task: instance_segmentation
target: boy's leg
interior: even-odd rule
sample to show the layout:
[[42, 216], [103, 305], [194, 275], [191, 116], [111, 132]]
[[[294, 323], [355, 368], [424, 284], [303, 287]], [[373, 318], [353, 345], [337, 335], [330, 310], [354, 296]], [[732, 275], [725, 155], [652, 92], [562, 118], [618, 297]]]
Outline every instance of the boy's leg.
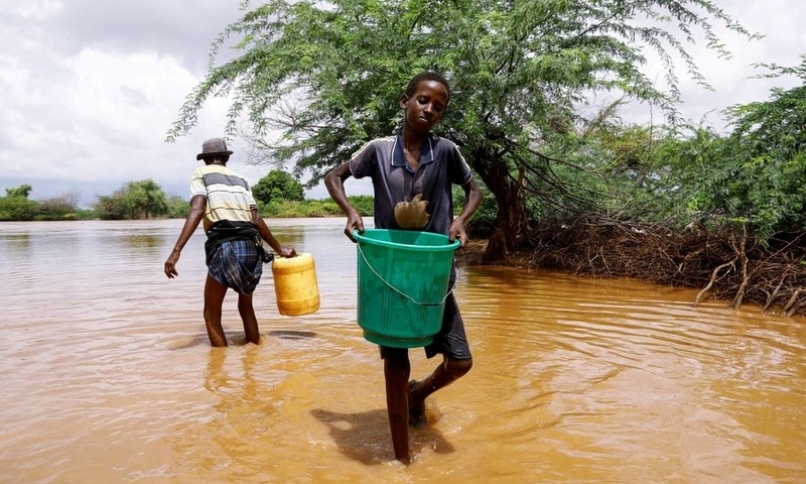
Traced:
[[431, 375], [419, 382], [413, 381], [409, 383], [409, 420], [411, 425], [418, 426], [426, 423], [425, 414], [425, 400], [428, 396], [465, 375], [472, 367], [472, 357], [464, 328], [464, 324], [452, 293], [446, 299], [442, 331], [434, 338], [434, 342], [426, 348], [426, 354], [429, 358], [439, 353], [443, 354], [443, 361], [434, 371]]
[[387, 407], [395, 457], [399, 461], [405, 464], [410, 464], [408, 433], [408, 381], [410, 373], [410, 364], [408, 356], [408, 350], [404, 349], [381, 347], [381, 354], [384, 360], [384, 371], [386, 387]]
[[419, 426], [426, 423], [425, 416], [425, 400], [429, 395], [450, 384], [465, 375], [472, 367], [472, 359], [464, 360], [457, 360], [444, 356], [443, 361], [429, 376], [418, 382], [413, 382], [409, 384], [409, 393], [408, 398], [409, 402], [409, 423], [414, 426]]
[[204, 316], [206, 327], [212, 347], [223, 347], [228, 346], [221, 322], [222, 306], [227, 287], [219, 283], [208, 274], [206, 281], [204, 293]]
[[248, 294], [239, 294], [238, 308], [244, 327], [246, 339], [248, 343], [258, 344], [260, 339], [260, 335], [256, 316], [253, 305], [253, 293]]

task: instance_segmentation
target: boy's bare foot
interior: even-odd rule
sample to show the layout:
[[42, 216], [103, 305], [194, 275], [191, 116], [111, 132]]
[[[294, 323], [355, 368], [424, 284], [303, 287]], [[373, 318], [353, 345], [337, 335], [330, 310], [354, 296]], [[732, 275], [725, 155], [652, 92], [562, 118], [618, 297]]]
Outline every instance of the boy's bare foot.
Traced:
[[419, 383], [415, 380], [408, 381], [408, 396], [409, 404], [408, 415], [409, 413], [408, 422], [409, 426], [418, 427], [425, 425], [427, 422], [425, 414], [425, 404], [424, 400], [416, 401], [412, 398], [412, 394]]

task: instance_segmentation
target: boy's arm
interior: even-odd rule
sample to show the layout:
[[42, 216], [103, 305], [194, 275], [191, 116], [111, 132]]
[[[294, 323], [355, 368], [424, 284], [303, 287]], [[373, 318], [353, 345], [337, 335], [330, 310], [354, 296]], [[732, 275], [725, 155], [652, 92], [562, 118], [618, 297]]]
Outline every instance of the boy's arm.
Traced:
[[295, 249], [282, 246], [274, 237], [269, 228], [263, 219], [258, 213], [256, 206], [251, 206], [250, 209], [252, 216], [253, 222], [262, 237], [277, 254], [283, 257], [293, 257], [297, 255]]
[[180, 257], [181, 251], [200, 223], [204, 215], [206, 207], [206, 198], [202, 196], [196, 196], [191, 201], [190, 210], [184, 224], [179, 236], [171, 253], [164, 264], [164, 271], [167, 277], [172, 278], [177, 276], [176, 264]]
[[347, 223], [344, 232], [350, 240], [355, 241], [352, 235], [353, 231], [358, 230], [360, 234], [364, 232], [363, 220], [360, 214], [348, 201], [344, 187], [344, 181], [351, 176], [349, 162], [345, 162], [328, 172], [325, 177], [325, 185], [331, 197], [343, 211], [347, 216]]
[[468, 239], [464, 226], [470, 219], [480, 205], [483, 196], [479, 185], [472, 179], [467, 183], [462, 186], [466, 195], [462, 210], [459, 215], [455, 217], [451, 224], [449, 231], [449, 236], [451, 241], [459, 239], [461, 246], [465, 245]]

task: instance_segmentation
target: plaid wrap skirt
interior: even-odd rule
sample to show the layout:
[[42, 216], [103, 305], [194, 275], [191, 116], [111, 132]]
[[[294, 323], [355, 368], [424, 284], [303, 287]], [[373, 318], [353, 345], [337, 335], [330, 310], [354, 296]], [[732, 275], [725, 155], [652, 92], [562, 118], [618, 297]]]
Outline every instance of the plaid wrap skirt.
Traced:
[[233, 289], [240, 294], [251, 294], [256, 288], [262, 275], [263, 258], [260, 250], [253, 240], [235, 240], [223, 243], [209, 256], [208, 272], [211, 277], [221, 284]]

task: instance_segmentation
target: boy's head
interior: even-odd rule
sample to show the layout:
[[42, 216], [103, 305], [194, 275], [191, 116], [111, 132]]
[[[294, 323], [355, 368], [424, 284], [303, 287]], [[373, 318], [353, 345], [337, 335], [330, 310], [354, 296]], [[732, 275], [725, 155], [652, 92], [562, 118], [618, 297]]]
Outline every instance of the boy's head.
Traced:
[[409, 129], [419, 133], [427, 133], [441, 120], [450, 98], [450, 90], [448, 82], [443, 76], [433, 72], [423, 72], [413, 77], [400, 100], [400, 105], [405, 111], [404, 129]]
[[450, 97], [450, 85], [446, 78], [436, 72], [430, 71], [424, 71], [414, 76], [410, 81], [405, 91], [405, 95], [410, 98], [412, 97], [420, 82], [425, 81], [435, 81], [443, 84], [448, 94], [448, 101]]

